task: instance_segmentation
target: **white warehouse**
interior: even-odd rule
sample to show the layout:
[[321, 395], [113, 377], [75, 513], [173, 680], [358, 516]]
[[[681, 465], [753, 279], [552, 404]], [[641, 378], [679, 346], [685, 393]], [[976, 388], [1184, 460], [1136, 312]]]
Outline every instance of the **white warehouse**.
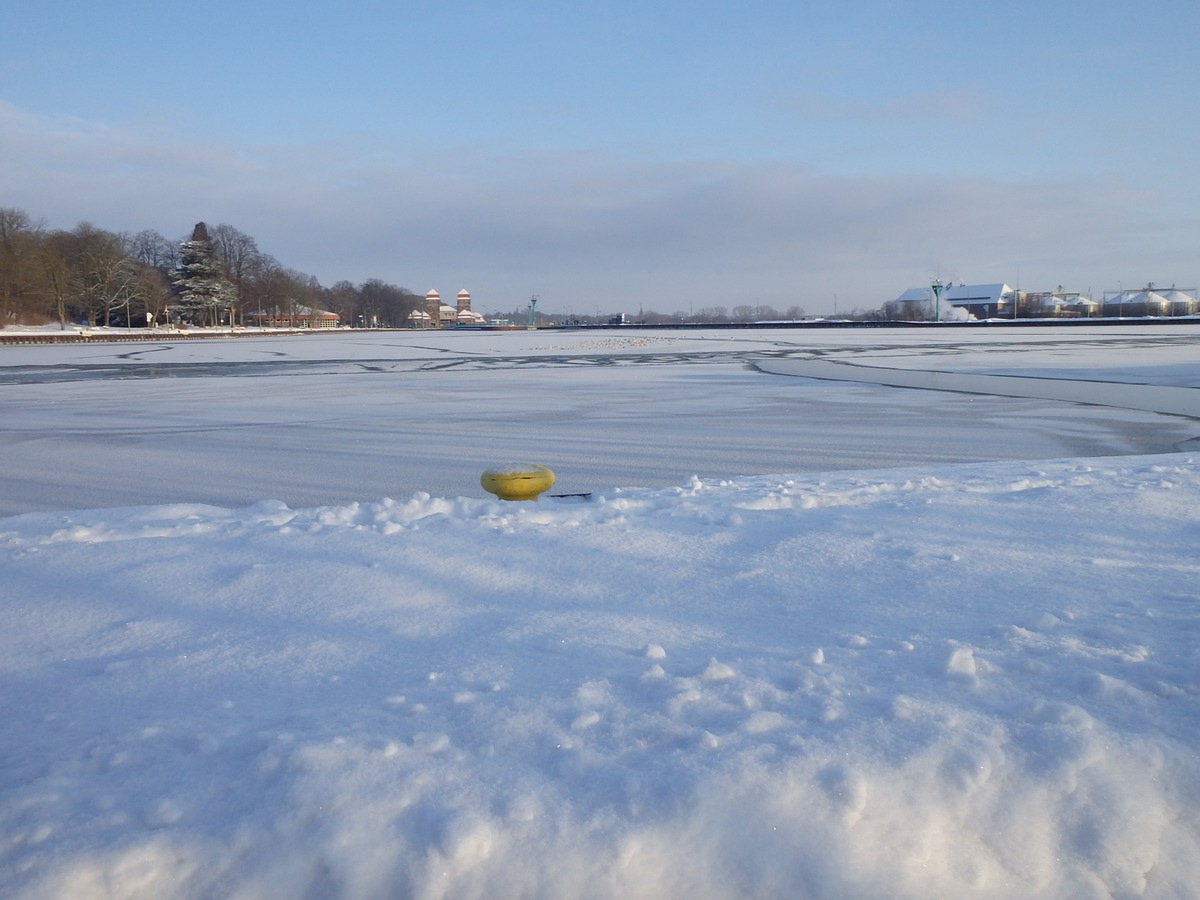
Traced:
[[[1006, 283], [969, 285], [963, 284], [949, 284], [942, 287], [941, 298], [944, 312], [947, 306], [964, 311], [978, 319], [1005, 317], [1013, 317], [1020, 293]], [[934, 318], [934, 294], [931, 286], [905, 290], [899, 297], [885, 305], [885, 312], [889, 318], [904, 320]]]

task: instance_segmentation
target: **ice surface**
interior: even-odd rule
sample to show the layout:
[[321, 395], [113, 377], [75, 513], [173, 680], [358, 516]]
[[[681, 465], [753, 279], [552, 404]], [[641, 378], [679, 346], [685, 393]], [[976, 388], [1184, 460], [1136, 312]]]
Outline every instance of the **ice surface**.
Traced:
[[[1113, 408], [792, 378], [766, 374], [753, 366], [808, 359], [928, 359], [942, 367], [948, 358], [1018, 355], [1032, 364], [1051, 353], [1022, 349], [1051, 342], [1027, 329], [987, 329], [995, 344], [952, 353], [945, 342], [974, 332], [868, 331], [601, 332], [359, 333], [191, 342], [0, 348], [0, 443], [6, 464], [0, 474], [0, 514], [191, 501], [239, 507], [269, 497], [299, 507], [426, 491], [439, 496], [483, 496], [478, 475], [491, 464], [526, 459], [552, 467], [561, 492], [582, 492], [612, 486], [668, 487], [693, 474], [706, 478], [980, 461], [1163, 452], [1196, 435], [1192, 420]], [[1073, 360], [1082, 366], [1135, 347], [1144, 359], [1177, 364], [1183, 353], [1200, 358], [1196, 343], [1180, 347], [1181, 327], [1160, 328], [1163, 349], [1146, 350], [1146, 329], [1051, 329], [1055, 359], [1070, 355], [1063, 332], [1077, 337]]]

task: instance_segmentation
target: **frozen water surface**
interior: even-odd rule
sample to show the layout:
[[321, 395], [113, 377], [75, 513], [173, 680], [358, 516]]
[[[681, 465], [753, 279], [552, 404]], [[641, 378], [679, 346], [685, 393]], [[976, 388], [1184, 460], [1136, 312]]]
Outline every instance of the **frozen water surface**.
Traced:
[[994, 354], [1007, 372], [1021, 359], [1035, 375], [1055, 366], [1093, 367], [1110, 358], [1152, 374], [1155, 364], [1176, 373], [1198, 354], [1193, 330], [1175, 329], [990, 329], [980, 333], [895, 330], [647, 332], [318, 333], [299, 337], [0, 348], [0, 440], [6, 464], [0, 476], [0, 513], [193, 501], [239, 506], [270, 497], [296, 506], [423, 492], [480, 497], [479, 472], [498, 461], [531, 460], [554, 468], [562, 491], [587, 491], [609, 486], [665, 486], [692, 475], [711, 479], [774, 472], [809, 472], [989, 460], [1165, 452], [1198, 435], [1192, 419], [1074, 403], [925, 391], [775, 375], [757, 369], [813, 359], [915, 368], [955, 365], [975, 373]]

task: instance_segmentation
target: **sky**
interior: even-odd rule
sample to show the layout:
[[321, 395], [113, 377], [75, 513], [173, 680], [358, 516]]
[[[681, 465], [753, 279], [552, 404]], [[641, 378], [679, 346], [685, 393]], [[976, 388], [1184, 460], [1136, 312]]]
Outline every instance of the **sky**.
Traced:
[[1193, 159], [1200, 102], [1191, 70], [1200, 11], [1191, 3], [1050, 2], [632, 3], [347, 2], [340, 5], [217, 0], [195, 8], [49, 0], [0, 12], [0, 205], [16, 207], [58, 229], [85, 221], [114, 230], [186, 237], [195, 221], [232, 224], [284, 264], [330, 283], [379, 278], [417, 292], [471, 290], [477, 310], [507, 312], [536, 294], [543, 312], [680, 312], [753, 303], [823, 312], [874, 307], [932, 279], [1102, 292], [1146, 284], [1196, 286], [1200, 187]]

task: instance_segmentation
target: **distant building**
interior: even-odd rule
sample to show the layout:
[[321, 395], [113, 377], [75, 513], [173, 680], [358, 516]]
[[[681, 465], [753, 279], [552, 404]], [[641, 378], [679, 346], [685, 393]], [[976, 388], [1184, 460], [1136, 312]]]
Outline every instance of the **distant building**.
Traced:
[[1081, 292], [1065, 292], [1060, 286], [1055, 292], [1021, 293], [1017, 311], [1018, 317], [1044, 318], [1083, 318], [1101, 315], [1101, 305]]
[[441, 302], [440, 293], [435, 289], [431, 289], [426, 295], [426, 306], [425, 311], [429, 325], [426, 327], [438, 327], [441, 317]]
[[[1065, 291], [1061, 285], [1051, 292], [1021, 292], [1004, 283], [973, 285], [946, 285], [942, 291], [943, 314], [947, 308], [964, 311], [976, 319], [1003, 318], [1169, 317], [1200, 315], [1200, 303], [1196, 289], [1155, 290], [1152, 283], [1141, 289], [1105, 293], [1103, 301], [1098, 301], [1081, 292]], [[897, 320], [922, 320], [934, 318], [932, 286], [908, 289], [894, 300], [884, 305], [885, 317]]]
[[1110, 317], [1178, 316], [1196, 315], [1200, 310], [1196, 289], [1184, 290], [1173, 288], [1163, 291], [1156, 291], [1152, 283], [1139, 290], [1129, 290], [1106, 293], [1103, 303], [1103, 316]]
[[456, 300], [456, 311], [455, 324], [462, 326], [477, 326], [486, 323], [485, 317], [471, 309], [471, 294], [464, 288], [458, 294]]
[[298, 305], [290, 308], [254, 311], [246, 314], [245, 319], [248, 325], [267, 328], [298, 328], [302, 329], [317, 328], [338, 328], [341, 324], [340, 314]]
[[1179, 316], [1200, 314], [1200, 298], [1196, 289], [1183, 290], [1172, 287], [1161, 295], [1171, 303], [1171, 310], [1170, 315]]
[[440, 293], [435, 289], [431, 289], [426, 295], [425, 310], [415, 310], [409, 317], [409, 324], [415, 328], [449, 328], [458, 325], [481, 325], [485, 323], [485, 317], [471, 310], [471, 294], [465, 289], [461, 290], [456, 297], [456, 306], [452, 307], [442, 303]]
[[[946, 306], [963, 311], [978, 319], [1006, 317], [1014, 317], [1020, 293], [1005, 283], [975, 285], [955, 284], [946, 285], [942, 290], [941, 301]], [[885, 305], [885, 315], [889, 318], [900, 320], [934, 319], [934, 299], [932, 286], [908, 289], [894, 300]]]

